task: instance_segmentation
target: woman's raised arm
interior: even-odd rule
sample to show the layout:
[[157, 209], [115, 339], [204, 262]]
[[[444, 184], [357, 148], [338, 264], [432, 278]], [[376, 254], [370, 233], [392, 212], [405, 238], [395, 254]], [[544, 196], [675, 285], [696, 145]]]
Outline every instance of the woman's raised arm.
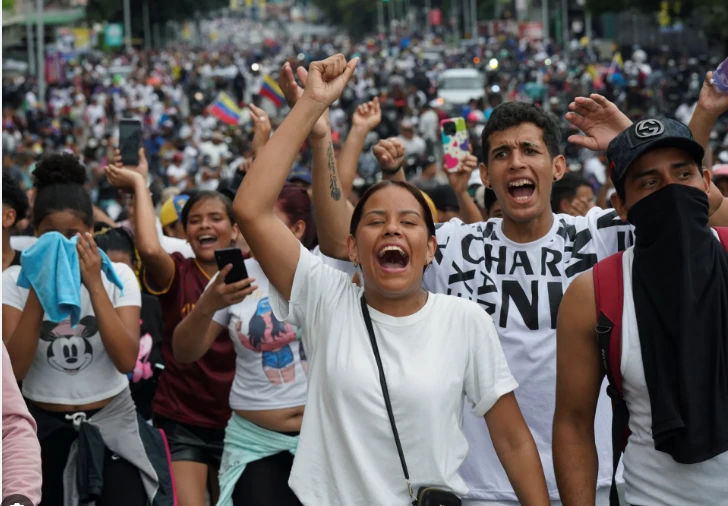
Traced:
[[275, 215], [274, 206], [301, 145], [312, 130], [317, 120], [341, 94], [352, 75], [358, 59], [347, 62], [343, 55], [339, 54], [322, 61], [311, 63], [304, 92], [289, 115], [257, 156], [241, 185], [234, 202], [234, 208], [238, 224], [252, 251], [269, 280], [282, 296], [289, 299], [300, 252], [300, 242]]
[[148, 168], [144, 150], [140, 149], [140, 164], [136, 169], [129, 167], [122, 167], [120, 153], [116, 151], [114, 162], [105, 168], [107, 179], [116, 188], [133, 193], [135, 210], [135, 246], [143, 262], [151, 282], [158, 288], [167, 288], [172, 281], [175, 271], [175, 265], [173, 259], [162, 247], [156, 227], [156, 214], [146, 182], [146, 175]]

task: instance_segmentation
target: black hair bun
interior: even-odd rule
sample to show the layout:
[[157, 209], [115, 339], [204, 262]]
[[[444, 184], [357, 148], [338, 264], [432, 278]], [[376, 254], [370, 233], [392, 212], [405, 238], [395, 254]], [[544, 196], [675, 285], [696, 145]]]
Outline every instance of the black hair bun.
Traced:
[[37, 190], [47, 186], [55, 184], [74, 184], [83, 186], [87, 181], [87, 174], [85, 169], [76, 156], [66, 153], [61, 154], [54, 154], [43, 158], [37, 165], [33, 173], [34, 179], [34, 185]]

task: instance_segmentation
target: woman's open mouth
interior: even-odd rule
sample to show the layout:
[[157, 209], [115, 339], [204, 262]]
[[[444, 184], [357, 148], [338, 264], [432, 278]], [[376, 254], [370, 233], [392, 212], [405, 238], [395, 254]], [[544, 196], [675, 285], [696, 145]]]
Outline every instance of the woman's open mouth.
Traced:
[[197, 240], [201, 247], [206, 249], [215, 246], [217, 242], [217, 237], [210, 235], [201, 235], [203, 236], [199, 236]]
[[380, 249], [377, 257], [377, 261], [382, 270], [389, 273], [396, 273], [404, 271], [407, 267], [409, 263], [409, 257], [403, 249], [395, 245], [387, 245]]
[[516, 203], [526, 203], [530, 201], [535, 192], [535, 183], [529, 179], [524, 178], [509, 182], [508, 192]]

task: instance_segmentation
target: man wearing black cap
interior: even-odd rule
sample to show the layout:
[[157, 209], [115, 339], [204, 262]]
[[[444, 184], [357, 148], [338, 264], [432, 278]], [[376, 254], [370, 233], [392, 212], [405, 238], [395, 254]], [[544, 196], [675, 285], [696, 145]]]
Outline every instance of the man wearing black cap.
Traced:
[[[635, 244], [622, 254], [604, 260], [574, 280], [563, 297], [557, 322], [557, 382], [553, 453], [560, 496], [565, 506], [593, 504], [598, 462], [594, 444], [593, 420], [600, 387], [606, 371], [615, 405], [615, 449], [618, 457], [625, 428], [631, 432], [624, 454], [624, 473], [627, 503], [641, 505], [725, 504], [728, 493], [728, 346], [728, 253], [709, 223], [710, 174], [702, 168], [704, 150], [686, 126], [674, 120], [646, 118], [629, 127], [610, 143], [608, 153], [610, 174], [616, 190], [611, 200], [620, 217], [635, 227]], [[607, 318], [605, 308], [618, 308]]]

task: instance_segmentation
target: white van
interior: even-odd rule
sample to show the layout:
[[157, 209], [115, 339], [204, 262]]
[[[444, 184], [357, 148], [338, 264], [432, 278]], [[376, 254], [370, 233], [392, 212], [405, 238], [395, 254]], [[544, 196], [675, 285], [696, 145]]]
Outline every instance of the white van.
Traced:
[[482, 73], [475, 69], [450, 69], [446, 70], [440, 75], [438, 89], [438, 99], [442, 106], [446, 108], [459, 107], [465, 105], [472, 99], [479, 99], [485, 96], [485, 88], [484, 77]]

